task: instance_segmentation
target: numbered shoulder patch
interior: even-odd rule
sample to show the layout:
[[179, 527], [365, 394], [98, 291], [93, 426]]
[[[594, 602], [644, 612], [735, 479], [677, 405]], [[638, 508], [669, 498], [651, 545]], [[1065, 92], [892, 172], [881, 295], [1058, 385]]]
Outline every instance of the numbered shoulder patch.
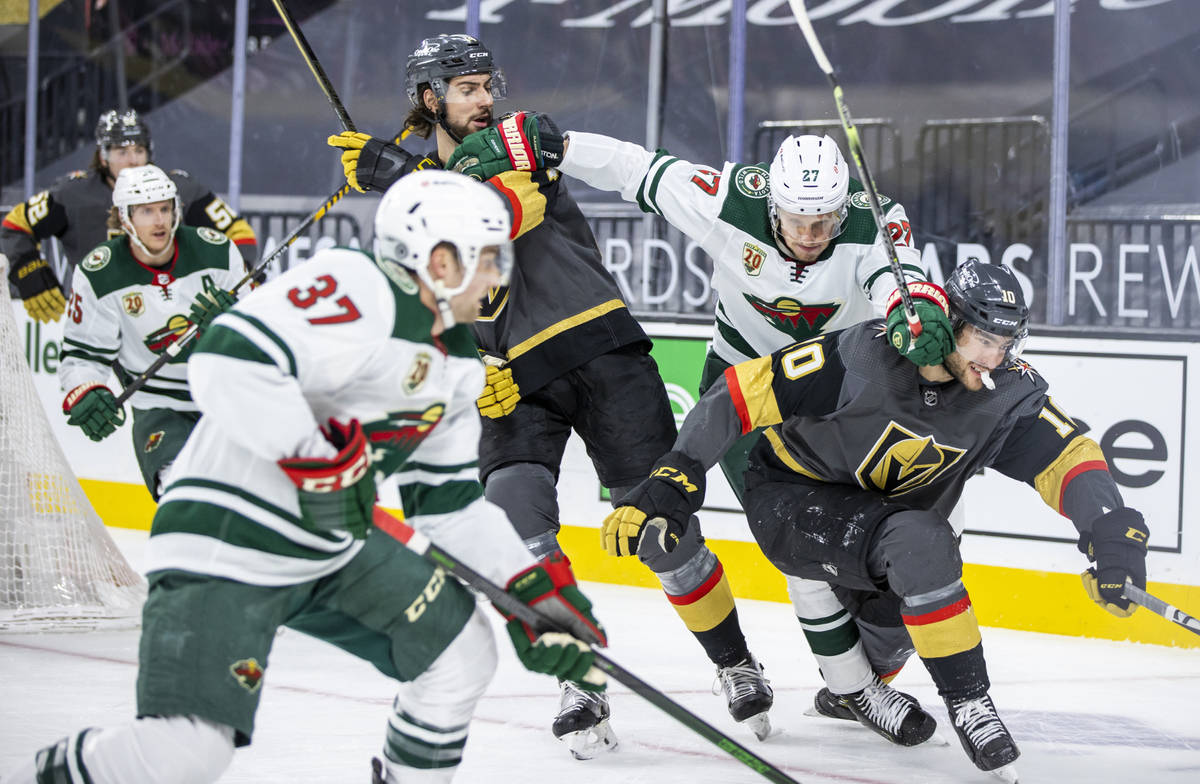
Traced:
[[197, 231], [201, 239], [211, 244], [218, 245], [224, 244], [228, 242], [228, 238], [225, 234], [208, 227], [198, 227]]
[[[860, 191], [852, 194], [849, 199], [852, 206], [862, 209], [870, 209], [870, 201], [866, 191]], [[879, 203], [881, 208], [891, 202], [891, 198], [882, 194], [878, 194]]]
[[79, 265], [86, 271], [94, 272], [104, 268], [109, 262], [111, 258], [111, 249], [106, 246], [100, 246], [93, 250]]
[[735, 177], [735, 185], [738, 191], [749, 198], [764, 198], [768, 192], [768, 174], [766, 170], [756, 166], [747, 166], [738, 171]]

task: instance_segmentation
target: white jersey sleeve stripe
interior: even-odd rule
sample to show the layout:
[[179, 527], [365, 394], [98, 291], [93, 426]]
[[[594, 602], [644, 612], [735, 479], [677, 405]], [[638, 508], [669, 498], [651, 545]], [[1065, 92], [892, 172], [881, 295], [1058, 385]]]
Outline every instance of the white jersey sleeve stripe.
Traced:
[[291, 585], [316, 579], [339, 570], [355, 556], [362, 547], [362, 541], [355, 541], [345, 551], [326, 560], [317, 561], [274, 554], [251, 548], [241, 547], [203, 535], [184, 533], [166, 533], [153, 536], [147, 546], [145, 568], [147, 573], [168, 570], [179, 570], [225, 578], [255, 585], [274, 586]]

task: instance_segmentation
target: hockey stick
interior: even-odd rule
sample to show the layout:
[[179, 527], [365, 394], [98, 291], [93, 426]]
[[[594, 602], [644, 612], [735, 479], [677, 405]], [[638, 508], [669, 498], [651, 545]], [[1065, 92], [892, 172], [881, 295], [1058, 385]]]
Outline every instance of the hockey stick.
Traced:
[[[459, 561], [407, 524], [376, 506], [374, 517], [375, 527], [460, 579], [485, 596], [497, 607], [538, 631], [558, 628], [557, 623], [518, 599], [490, 580]], [[596, 667], [669, 715], [767, 779], [778, 784], [800, 784], [784, 773], [609, 658], [602, 652], [593, 648]]]
[[1200, 620], [1135, 586], [1127, 580], [1124, 590], [1125, 598], [1200, 636]]
[[306, 39], [292, 15], [282, 0], [272, 0], [273, 4], [315, 78], [345, 130], [354, 132], [358, 130], [354, 124]]
[[803, 0], [788, 0], [796, 20], [820, 69], [824, 72], [832, 88], [839, 116], [852, 154], [861, 175], [876, 226], [885, 243], [889, 264], [901, 296], [902, 304], [910, 335], [915, 340], [922, 332], [922, 325], [916, 313], [912, 298], [905, 283], [905, 279], [891, 235], [887, 228], [881, 208], [876, 185], [867, 163], [861, 141], [844, 99], [843, 91], [834, 74], [833, 68], [822, 47], [809, 20]]
[[[322, 218], [334, 204], [349, 192], [350, 186], [346, 183], [333, 194], [315, 211], [308, 216], [282, 241], [280, 245], [245, 275], [229, 292], [234, 293], [257, 276], [288, 247], [311, 225]], [[181, 353], [182, 349], [194, 339], [199, 331], [196, 325], [192, 324], [180, 337], [170, 344], [165, 349], [143, 373], [129, 382], [114, 402], [119, 409], [139, 389], [143, 387], [163, 366]]]

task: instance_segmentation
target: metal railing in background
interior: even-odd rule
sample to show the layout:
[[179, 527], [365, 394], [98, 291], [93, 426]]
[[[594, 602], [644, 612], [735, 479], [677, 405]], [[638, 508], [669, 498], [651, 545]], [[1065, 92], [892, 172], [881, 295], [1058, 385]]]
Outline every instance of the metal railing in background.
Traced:
[[[190, 53], [191, 27], [191, 0], [164, 0], [96, 46], [71, 53], [43, 53], [39, 58], [37, 117], [38, 138], [36, 146], [35, 167], [40, 168], [83, 146], [93, 144], [96, 120], [102, 112], [115, 107], [130, 105], [145, 112], [163, 103], [157, 89], [158, 82], [181, 66]], [[27, 98], [22, 94], [0, 104], [0, 184], [9, 184], [21, 178], [24, 164], [23, 130]], [[180, 49], [165, 57], [153, 43], [143, 48], [130, 43], [168, 14], [172, 25], [179, 31]]]
[[1049, 139], [1045, 118], [1037, 116], [978, 118], [926, 121], [919, 131], [917, 147], [915, 222], [920, 225], [921, 236], [949, 243], [965, 242], [1024, 241], [1044, 246]]

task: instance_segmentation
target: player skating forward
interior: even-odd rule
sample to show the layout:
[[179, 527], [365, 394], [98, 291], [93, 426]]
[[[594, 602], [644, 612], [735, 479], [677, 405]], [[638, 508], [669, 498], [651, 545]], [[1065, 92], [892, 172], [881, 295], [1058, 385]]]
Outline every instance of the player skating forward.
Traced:
[[[143, 373], [194, 321], [202, 328], [234, 299], [229, 293], [245, 274], [243, 258], [225, 234], [207, 227], [181, 227], [181, 202], [175, 182], [155, 165], [123, 168], [112, 191], [112, 225], [124, 231], [86, 254], [74, 272], [64, 331], [64, 352], [57, 376], [64, 392], [63, 413], [91, 439], [98, 442], [112, 433], [126, 418], [106, 384], [114, 365], [122, 383]], [[156, 500], [162, 492], [161, 477], [182, 447], [200, 415], [188, 391], [186, 361], [190, 351], [186, 349], [163, 366], [152, 381], [134, 393], [130, 400], [133, 411], [132, 440], [144, 483]]]
[[[474, 403], [485, 377], [468, 328], [488, 287], [500, 285], [510, 265], [508, 214], [496, 193], [460, 175], [428, 171], [404, 179], [386, 193], [377, 213], [375, 257], [348, 249], [329, 249], [260, 288], [212, 324], [189, 361], [193, 393], [204, 416], [180, 457], [154, 520], [146, 555], [150, 589], [144, 612], [137, 694], [139, 719], [123, 727], [85, 730], [44, 749], [4, 783], [123, 784], [216, 781], [238, 747], [250, 743], [274, 634], [282, 624], [333, 643], [402, 682], [388, 717], [383, 759], [373, 762], [374, 782], [449, 782], [462, 756], [471, 716], [497, 665], [488, 621], [463, 586], [371, 525], [377, 474], [397, 475], [408, 522], [477, 571], [602, 643], [604, 635], [562, 561], [536, 564], [500, 510], [485, 500], [477, 476], [479, 419]], [[526, 667], [599, 685], [590, 648], [567, 634], [532, 636], [514, 620], [508, 630]]]
[[[727, 163], [717, 170], [605, 136], [571, 131], [563, 139], [539, 116], [524, 136], [512, 137], [490, 128], [467, 138], [449, 163], [480, 179], [513, 169], [513, 161], [527, 160], [533, 169], [550, 163], [524, 151], [525, 138], [537, 138], [543, 147], [566, 148], [558, 169], [602, 190], [616, 191], [648, 213], [660, 215], [699, 244], [714, 261], [713, 285], [717, 293], [716, 328], [700, 381], [701, 395], [733, 364], [766, 355], [786, 345], [886, 314], [891, 341], [916, 365], [938, 364], [953, 345], [950, 324], [937, 300], [945, 295], [926, 280], [903, 205], [882, 196], [885, 218], [924, 330], [912, 350], [895, 280], [861, 183], [850, 177], [848, 164], [830, 136], [789, 136], [780, 145], [769, 166]], [[836, 587], [792, 576], [788, 582], [795, 609], [826, 680], [846, 684], [849, 673], [860, 673], [866, 659], [884, 683], [894, 677], [913, 650], [893, 597]], [[826, 716], [862, 721], [876, 730], [880, 726], [871, 716], [891, 704], [903, 719], [920, 706], [881, 683], [867, 681], [854, 684], [870, 705], [858, 714], [832, 700], [826, 688], [817, 693], [815, 707]], [[763, 431], [757, 427], [735, 441], [719, 462], [738, 499], [742, 500], [748, 455]], [[921, 712], [920, 732], [887, 737], [907, 745], [925, 741], [933, 732], [935, 721]]]
[[[1047, 395], [1047, 384], [1031, 366], [1017, 358], [1026, 333], [1027, 308], [1014, 274], [1007, 268], [970, 260], [955, 270], [947, 287], [957, 349], [942, 364], [917, 368], [888, 346], [886, 324], [877, 320], [805, 341], [727, 369], [688, 416], [672, 451], [663, 456], [653, 472], [603, 524], [608, 550], [627, 553], [644, 532], [672, 539], [685, 533], [689, 517], [703, 500], [703, 474], [734, 439], [755, 427], [768, 427], [767, 435], [752, 451], [746, 491], [746, 512], [754, 535], [765, 555], [785, 574], [871, 591], [888, 588], [900, 596], [903, 621], [946, 706], [958, 737], [975, 765], [1013, 780], [1018, 750], [991, 700], [980, 632], [964, 585], [957, 536], [946, 518], [971, 474], [986, 467], [1034, 487], [1052, 508], [1071, 519], [1079, 533], [1079, 547], [1096, 566], [1083, 579], [1090, 598], [1120, 616], [1136, 608], [1121, 596], [1126, 579], [1143, 587], [1148, 531], [1141, 514], [1125, 506], [1098, 447]], [[899, 713], [881, 712], [881, 724], [896, 723]], [[849, 701], [852, 697], [830, 679], [829, 688]], [[904, 721], [916, 725], [916, 713]]]
[[[615, 281], [605, 268], [590, 227], [556, 171], [504, 171], [486, 182], [506, 198], [518, 218], [514, 227], [515, 265], [510, 285], [491, 292], [474, 330], [479, 346], [503, 367], [488, 368], [488, 384], [478, 403], [484, 419], [480, 462], [488, 499], [503, 507], [531, 550], [538, 557], [558, 550], [559, 510], [555, 488], [565, 447], [572, 429], [582, 437], [600, 479], [616, 500], [639, 480], [675, 437], [675, 423], [663, 383], [649, 352], [650, 340], [630, 313]], [[387, 142], [352, 132], [330, 137], [330, 144], [347, 150], [342, 158], [350, 184], [373, 189], [384, 187], [403, 171], [442, 167], [465, 136], [493, 125], [493, 100], [505, 95], [504, 81], [489, 52], [477, 39], [463, 35], [441, 35], [423, 40], [407, 61], [407, 89], [413, 108], [405, 122], [419, 136], [435, 135], [438, 148], [418, 158]], [[731, 590], [720, 562], [693, 527], [691, 536], [670, 555], [649, 546], [639, 554], [659, 579], [671, 603], [716, 666], [731, 715], [765, 737], [772, 692], [740, 629]], [[567, 682], [552, 731], [567, 740], [578, 757], [616, 743], [608, 724], [609, 706], [605, 695], [579, 691]], [[503, 120], [501, 126], [519, 135], [537, 124], [533, 115], [518, 113]], [[552, 157], [562, 152], [551, 148], [552, 132], [537, 154]]]
[[[96, 147], [89, 169], [69, 173], [52, 186], [13, 208], [0, 222], [0, 248], [10, 259], [9, 279], [16, 288], [31, 318], [46, 322], [56, 321], [65, 309], [65, 296], [59, 281], [47, 260], [43, 243], [57, 236], [67, 261], [65, 280], [70, 280], [72, 271], [86, 253], [120, 231], [106, 225], [116, 180], [123, 168], [151, 163], [153, 147], [148, 126], [135, 110], [109, 110], [100, 116], [95, 131]], [[177, 186], [182, 208], [182, 224], [222, 231], [238, 248], [249, 265], [257, 255], [256, 237], [251, 227], [207, 187], [195, 181], [184, 171], [175, 168], [168, 173]]]

